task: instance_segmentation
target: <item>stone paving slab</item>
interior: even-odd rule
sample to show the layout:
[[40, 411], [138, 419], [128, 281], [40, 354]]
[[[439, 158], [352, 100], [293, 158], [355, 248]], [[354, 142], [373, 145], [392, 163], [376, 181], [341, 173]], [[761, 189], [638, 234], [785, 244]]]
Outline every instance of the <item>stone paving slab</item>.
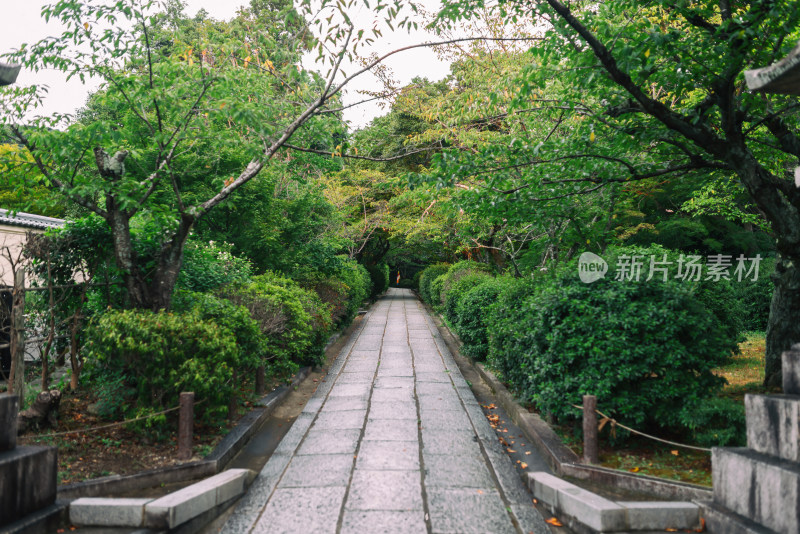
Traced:
[[359, 429], [329, 429], [312, 429], [307, 435], [296, 454], [301, 455], [342, 454], [354, 454], [357, 448], [361, 432]]
[[338, 519], [347, 488], [342, 487], [309, 488], [289, 488], [276, 490], [267, 503], [257, 524], [253, 527], [252, 532], [256, 533], [283, 534], [295, 534], [299, 532], [310, 533], [336, 533]]
[[352, 454], [327, 454], [325, 455], [307, 455], [294, 457], [280, 482], [279, 486], [299, 488], [306, 487], [321, 487], [332, 486], [347, 487], [353, 467], [354, 458]]
[[368, 313], [340, 353], [305, 408], [220, 532], [228, 534], [259, 532], [404, 533], [493, 533], [542, 534], [550, 531], [532, 504], [531, 497], [501, 446], [429, 315], [409, 290], [391, 289]]
[[[377, 419], [372, 419], [368, 421], [364, 434], [363, 441], [413, 441], [418, 439], [419, 426], [416, 420], [399, 420]], [[386, 390], [389, 391], [404, 391], [402, 390]]]
[[359, 450], [356, 468], [371, 470], [412, 470], [420, 468], [419, 457], [419, 441], [363, 441]]
[[423, 511], [406, 512], [402, 511], [359, 511], [345, 510], [340, 534], [363, 534], [367, 533], [386, 534], [398, 534], [421, 533], [427, 532]]
[[423, 505], [421, 489], [421, 474], [419, 470], [401, 470], [391, 471], [356, 469], [353, 475], [348, 498], [345, 508], [349, 510], [413, 511], [423, 511]]
[[510, 520], [506, 510], [506, 506], [499, 494], [495, 491], [489, 492], [480, 489], [462, 488], [457, 489], [447, 488], [429, 487], [427, 493], [429, 502], [430, 518], [432, 526], [432, 532], [436, 534], [483, 534], [487, 533], [500, 534], [513, 533], [517, 532]]
[[359, 429], [363, 428], [366, 419], [367, 409], [353, 410], [331, 411], [320, 413], [314, 423], [314, 429]]

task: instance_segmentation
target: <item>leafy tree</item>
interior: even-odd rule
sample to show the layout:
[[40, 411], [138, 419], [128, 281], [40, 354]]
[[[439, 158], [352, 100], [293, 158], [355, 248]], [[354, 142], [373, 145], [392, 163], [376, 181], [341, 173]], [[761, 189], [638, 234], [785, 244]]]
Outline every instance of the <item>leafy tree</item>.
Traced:
[[[83, 2], [63, 0], [42, 10], [46, 19], [56, 18], [67, 28], [61, 35], [45, 39], [4, 56], [35, 71], [49, 67], [79, 78], [98, 77], [103, 81], [80, 122], [72, 122], [65, 115], [36, 119], [26, 127], [19, 126], [41, 100], [44, 87], [12, 87], [3, 89], [4, 122], [10, 126], [16, 140], [30, 153], [47, 186], [104, 219], [111, 230], [116, 263], [124, 275], [130, 306], [158, 310], [168, 307], [180, 268], [183, 246], [196, 223], [259, 174], [290, 139], [328, 149], [330, 133], [343, 130], [336, 106], [339, 93], [352, 76], [338, 82], [342, 60], [358, 45], [370, 42], [375, 32], [355, 31], [340, 2], [323, 2], [320, 14], [331, 15], [317, 40], [311, 39], [304, 16], [313, 12], [310, 3], [302, 3], [298, 12], [288, 0], [256, 1], [228, 25], [197, 17], [191, 21], [183, 15], [180, 2], [170, 2], [165, 12], [154, 11], [152, 2], [87, 0]], [[135, 253], [131, 231], [136, 218], [146, 215], [160, 224], [155, 265], [147, 270]], [[296, 62], [299, 49], [313, 45], [331, 67], [326, 78], [301, 70]], [[386, 17], [399, 21], [400, 4], [390, 2]], [[210, 190], [194, 187], [200, 182], [210, 185]]]
[[[773, 277], [775, 286], [767, 335], [766, 385], [780, 382], [780, 354], [800, 338], [800, 195], [789, 174], [800, 156], [795, 98], [750, 93], [745, 89], [744, 70], [771, 64], [786, 55], [800, 35], [800, 13], [792, 3], [757, 0], [745, 3], [717, 2], [629, 1], [598, 3], [582, 2], [565, 4], [558, 0], [513, 0], [496, 3], [494, 12], [510, 21], [523, 19], [543, 25], [542, 45], [532, 48], [532, 57], [515, 98], [517, 109], [526, 108], [542, 87], [557, 89], [570, 117], [576, 117], [562, 141], [533, 146], [513, 145], [503, 153], [503, 167], [539, 167], [554, 195], [580, 194], [651, 178], [683, 175], [702, 182], [710, 175], [737, 178], [774, 232], [779, 257]], [[446, 0], [438, 19], [444, 25], [470, 16], [485, 4], [475, 0]], [[546, 166], [557, 163], [562, 172], [547, 171]]]

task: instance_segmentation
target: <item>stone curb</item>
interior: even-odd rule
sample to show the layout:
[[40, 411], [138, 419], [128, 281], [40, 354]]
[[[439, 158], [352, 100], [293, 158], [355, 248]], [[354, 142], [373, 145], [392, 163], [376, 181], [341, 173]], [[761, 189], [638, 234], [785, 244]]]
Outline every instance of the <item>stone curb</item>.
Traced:
[[457, 353], [470, 362], [493, 392], [504, 409], [516, 425], [520, 427], [526, 436], [537, 448], [553, 471], [560, 476], [567, 476], [628, 491], [638, 492], [662, 499], [689, 501], [702, 501], [711, 500], [713, 495], [711, 490], [703, 486], [657, 478], [645, 475], [639, 475], [602, 467], [580, 463], [580, 459], [572, 450], [565, 446], [549, 425], [537, 415], [529, 412], [521, 406], [503, 384], [481, 364], [461, 354], [459, 348], [462, 344], [456, 333], [452, 332], [436, 313], [423, 303], [433, 317], [437, 317], [436, 325], [451, 352]]
[[231, 501], [244, 493], [247, 479], [255, 475], [252, 471], [245, 469], [232, 469], [156, 499], [79, 498], [71, 503], [69, 513], [71, 523], [83, 526], [120, 527], [145, 527], [159, 529], [173, 529], [218, 506]]
[[220, 441], [212, 452], [206, 457], [206, 461], [214, 461], [217, 465], [217, 471], [222, 471], [228, 464], [249, 441], [258, 430], [263, 422], [270, 416], [276, 407], [284, 400], [291, 390], [307, 378], [311, 371], [311, 367], [304, 367], [297, 373], [289, 386], [281, 385], [257, 402], [261, 407], [252, 410], [242, 418], [236, 426]]
[[700, 524], [700, 506], [691, 502], [657, 501], [631, 502], [611, 501], [547, 473], [535, 472], [528, 473], [529, 485], [533, 494], [543, 505], [556, 514], [572, 529], [583, 532], [585, 526], [591, 532], [663, 531], [667, 529], [696, 530]]

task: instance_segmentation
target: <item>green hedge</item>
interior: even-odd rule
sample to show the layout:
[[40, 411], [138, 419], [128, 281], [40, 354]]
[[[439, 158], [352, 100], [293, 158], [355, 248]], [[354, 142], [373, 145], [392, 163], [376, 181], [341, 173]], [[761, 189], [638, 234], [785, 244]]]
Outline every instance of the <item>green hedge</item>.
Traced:
[[462, 271], [466, 274], [451, 282], [445, 293], [444, 289], [445, 285], [443, 282], [443, 291], [441, 297], [444, 302], [443, 307], [443, 312], [446, 318], [451, 325], [456, 325], [458, 317], [457, 309], [462, 299], [467, 292], [483, 281], [492, 279], [491, 275], [485, 272], [475, 271]]
[[[698, 281], [679, 281], [681, 285], [693, 294], [695, 298], [712, 313], [719, 328], [731, 339], [738, 343], [744, 340], [745, 318], [749, 313], [741, 297], [741, 289], [749, 285], [749, 283], [723, 279], [716, 281], [712, 279], [706, 279], [706, 273], [704, 269], [702, 279]], [[677, 265], [681, 255], [690, 256], [687, 254], [667, 249], [657, 245], [652, 245], [648, 247], [639, 247], [635, 246], [610, 248], [603, 256], [608, 262], [610, 269], [614, 270], [618, 257], [623, 254], [644, 256], [641, 283], [645, 283], [649, 270], [650, 255], [655, 256], [655, 261], [662, 261], [665, 254], [668, 261], [673, 264], [669, 266], [671, 277], [677, 273]], [[613, 272], [606, 277], [615, 277]], [[654, 279], [658, 279], [660, 275], [656, 274]], [[701, 262], [705, 264], [704, 256]]]
[[482, 273], [487, 274], [491, 273], [491, 269], [487, 264], [466, 260], [454, 264], [447, 270], [441, 283], [441, 287], [439, 290], [439, 298], [435, 305], [446, 305], [446, 301], [447, 295], [450, 290], [452, 285], [456, 283], [463, 278], [478, 273]]
[[236, 304], [245, 306], [258, 323], [262, 333], [267, 339], [267, 358], [281, 360], [286, 359], [302, 364], [319, 364], [322, 360], [322, 351], [331, 327], [330, 308], [324, 304], [316, 293], [302, 288], [293, 281], [273, 273], [267, 273], [253, 278], [250, 284], [225, 287], [220, 294]]
[[[95, 377], [106, 416], [115, 416], [177, 406], [181, 391], [193, 391], [198, 401], [205, 401], [197, 408], [202, 418], [212, 419], [224, 412], [236, 385], [233, 381], [234, 370], [252, 360], [237, 347], [235, 335], [226, 328], [200, 318], [197, 313], [182, 314], [136, 310], [111, 310], [93, 320], [87, 329], [86, 356], [90, 366], [90, 375]], [[130, 396], [126, 390], [132, 391], [135, 402], [135, 411], [125, 404]]]
[[626, 282], [605, 279], [586, 285], [571, 271], [538, 289], [533, 282], [517, 282], [506, 288], [492, 309], [489, 321], [490, 342], [489, 361], [500, 370], [518, 393], [541, 410], [563, 419], [576, 417], [571, 404], [580, 404], [582, 394], [596, 394], [601, 409], [634, 426], [678, 427], [682, 424], [680, 414], [685, 407], [694, 406], [720, 390], [724, 382], [711, 371], [727, 362], [736, 345], [725, 333], [714, 316], [685, 288], [676, 283]]
[[202, 320], [212, 322], [234, 334], [237, 345], [243, 357], [241, 362], [253, 366], [260, 365], [266, 354], [267, 340], [260, 330], [258, 324], [251, 316], [247, 308], [233, 303], [226, 299], [220, 298], [210, 294], [187, 291], [177, 291], [173, 297], [172, 306], [174, 312], [183, 314], [194, 313]]
[[481, 279], [478, 284], [472, 287], [461, 297], [456, 309], [455, 318], [452, 322], [463, 343], [462, 352], [479, 361], [485, 360], [487, 356], [489, 347], [487, 327], [491, 306], [496, 302], [501, 292], [509, 285], [515, 283], [514, 279], [507, 277]]
[[432, 306], [433, 302], [431, 298], [431, 285], [436, 278], [446, 273], [450, 267], [450, 264], [442, 263], [429, 266], [420, 272], [418, 283], [420, 297], [424, 302], [430, 306]]
[[252, 264], [249, 260], [237, 257], [232, 254], [232, 248], [230, 244], [210, 241], [204, 242], [192, 239], [187, 242], [183, 252], [183, 260], [177, 283], [178, 288], [199, 292], [209, 292], [229, 283], [243, 283], [251, 278], [253, 271]]
[[379, 263], [377, 264], [365, 266], [370, 277], [372, 286], [371, 299], [374, 300], [384, 293], [389, 287], [389, 266], [385, 263]]
[[348, 293], [348, 302], [346, 312], [342, 319], [339, 321], [339, 325], [343, 327], [347, 326], [353, 321], [364, 301], [370, 297], [372, 289], [372, 282], [369, 274], [364, 266], [352, 260], [348, 260], [336, 274], [337, 278], [341, 280], [347, 287]]

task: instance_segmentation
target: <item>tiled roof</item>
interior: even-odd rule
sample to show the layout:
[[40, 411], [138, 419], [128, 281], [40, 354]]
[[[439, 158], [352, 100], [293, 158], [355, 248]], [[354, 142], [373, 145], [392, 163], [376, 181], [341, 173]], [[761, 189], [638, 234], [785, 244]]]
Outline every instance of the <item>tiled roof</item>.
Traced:
[[54, 227], [63, 227], [65, 220], [38, 215], [21, 212], [17, 212], [12, 217], [12, 212], [8, 210], [0, 208], [0, 224], [23, 227], [43, 229]]

